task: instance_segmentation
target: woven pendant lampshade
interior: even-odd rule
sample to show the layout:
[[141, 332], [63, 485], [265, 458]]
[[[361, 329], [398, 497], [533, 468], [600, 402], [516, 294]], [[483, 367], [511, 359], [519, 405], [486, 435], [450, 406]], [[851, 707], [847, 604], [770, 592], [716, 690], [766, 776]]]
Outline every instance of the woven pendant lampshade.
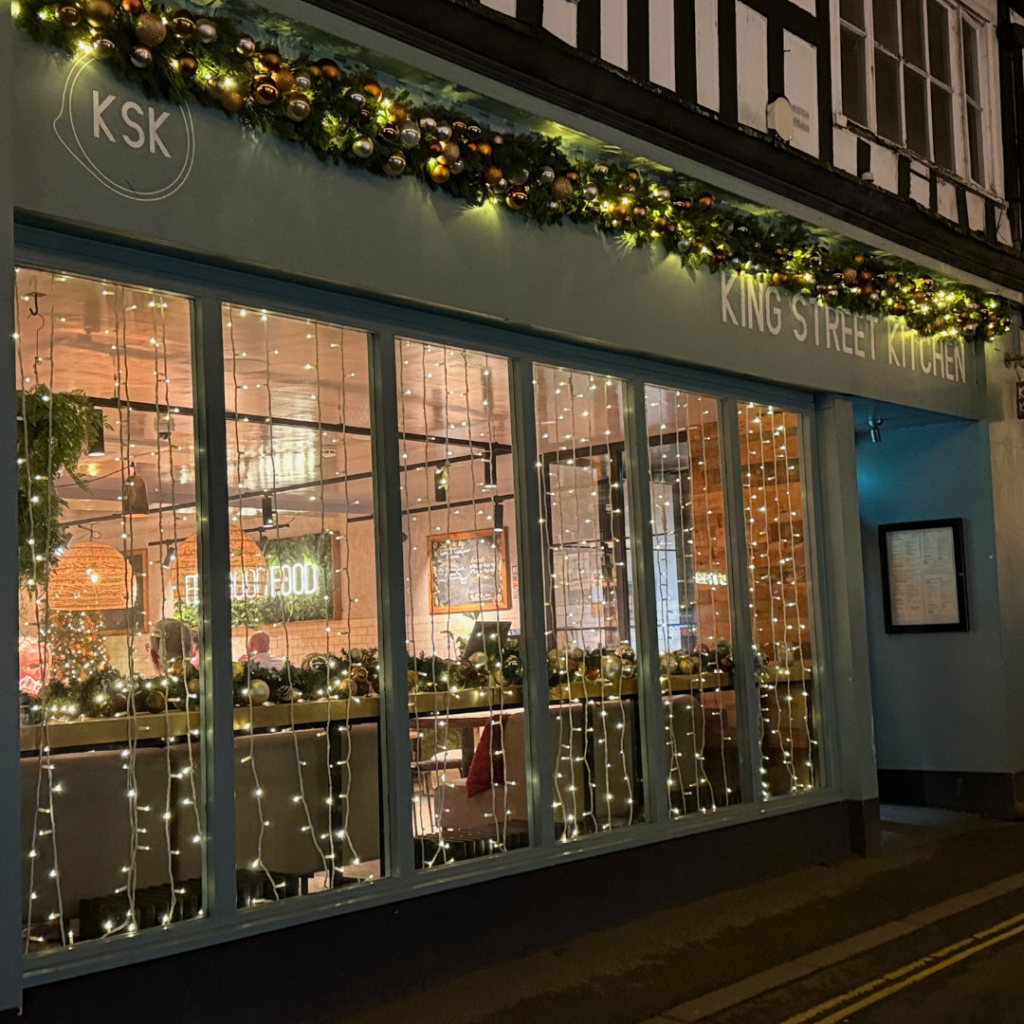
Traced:
[[[265, 589], [267, 565], [264, 556], [257, 544], [237, 525], [232, 524], [229, 528], [230, 572], [241, 576], [244, 571], [250, 580], [259, 580]], [[186, 577], [198, 575], [198, 534], [193, 534], [179, 545], [173, 565], [174, 583], [177, 588], [184, 590]]]
[[77, 542], [62, 555], [50, 575], [48, 590], [48, 604], [51, 609], [73, 611], [125, 608], [134, 601], [135, 585], [133, 568], [117, 550], [105, 543], [90, 540]]

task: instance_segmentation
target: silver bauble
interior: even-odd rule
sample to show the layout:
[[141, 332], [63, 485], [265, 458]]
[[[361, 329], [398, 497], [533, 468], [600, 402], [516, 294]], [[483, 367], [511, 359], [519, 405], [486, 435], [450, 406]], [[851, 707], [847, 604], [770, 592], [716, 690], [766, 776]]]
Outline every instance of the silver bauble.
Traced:
[[135, 47], [131, 50], [130, 57], [131, 63], [136, 67], [142, 69], [150, 67], [153, 62], [153, 53], [148, 47], [140, 45]]
[[511, 184], [515, 186], [524, 185], [529, 178], [529, 170], [524, 167], [516, 167], [508, 174], [508, 179]]
[[593, 168], [595, 174], [603, 175], [607, 175], [609, 172], [609, 167], [602, 163], [596, 163]]
[[470, 655], [468, 660], [473, 667], [479, 671], [483, 671], [486, 670], [488, 663], [487, 655], [481, 651], [477, 651]]
[[556, 201], [552, 201], [547, 204], [547, 208], [549, 212], [553, 214], [557, 213], [560, 209], [559, 205]]
[[550, 665], [557, 665], [560, 659], [560, 652], [556, 649], [550, 649], [547, 653], [547, 659]]
[[256, 51], [256, 45], [254, 40], [248, 35], [242, 35], [239, 39], [236, 45], [236, 51], [244, 57], [252, 57]]
[[446, 124], [438, 124], [435, 130], [435, 133], [438, 139], [443, 142], [451, 139], [452, 135], [452, 129], [450, 125]]
[[419, 122], [421, 130], [429, 134], [436, 132], [438, 126], [436, 120], [430, 117], [422, 117]]
[[306, 69], [294, 71], [294, 75], [296, 82], [296, 87], [298, 91], [307, 92], [312, 88], [312, 79]]
[[460, 159], [447, 166], [451, 175], [457, 175], [463, 173], [465, 166], [464, 162]]
[[506, 178], [502, 177], [496, 182], [490, 186], [493, 192], [497, 194], [503, 194], [508, 190], [509, 184]]
[[635, 677], [637, 669], [636, 663], [629, 661], [624, 661], [622, 665], [622, 670], [621, 674], [623, 679], [630, 679]]
[[93, 41], [93, 53], [98, 60], [108, 60], [116, 51], [116, 46], [111, 39], [100, 37]]
[[554, 169], [549, 166], [543, 166], [538, 173], [538, 179], [541, 183], [549, 185], [555, 180], [556, 175]]
[[271, 693], [269, 684], [263, 680], [251, 680], [248, 689], [248, 700], [254, 706], [260, 706], [268, 701]]
[[284, 107], [286, 115], [290, 120], [297, 122], [303, 121], [311, 114], [311, 106], [306, 96], [299, 92], [293, 92], [286, 97]]
[[665, 186], [661, 186], [656, 188], [654, 193], [655, 197], [661, 201], [667, 201], [671, 199], [671, 190]]
[[370, 157], [374, 151], [374, 144], [372, 140], [366, 137], [359, 137], [354, 142], [352, 148], [353, 153], [357, 158], [366, 159]]
[[660, 657], [659, 665], [662, 673], [668, 675], [678, 673], [678, 659], [673, 654], [665, 654]]
[[349, 661], [354, 664], [361, 663], [364, 658], [364, 651], [358, 647], [354, 647], [349, 650]]
[[390, 155], [384, 165], [384, 170], [387, 175], [392, 176], [399, 176], [406, 170], [406, 160], [404, 156], [399, 154]]
[[195, 33], [198, 40], [205, 45], [209, 45], [216, 41], [217, 37], [217, 28], [214, 22], [208, 19], [201, 19], [196, 22]]
[[348, 103], [353, 107], [360, 110], [365, 105], [366, 101], [365, 95], [360, 91], [356, 89], [351, 89], [346, 93], [345, 98]]
[[593, 201], [597, 199], [599, 195], [599, 191], [596, 185], [587, 185], [584, 190], [584, 195], [586, 199]]
[[414, 148], [420, 144], [422, 137], [420, 128], [411, 122], [407, 122], [401, 129], [399, 135], [399, 139], [403, 148], [408, 149]]
[[572, 650], [570, 656], [574, 661], [582, 663], [585, 657], [585, 653], [582, 648], [577, 647]]

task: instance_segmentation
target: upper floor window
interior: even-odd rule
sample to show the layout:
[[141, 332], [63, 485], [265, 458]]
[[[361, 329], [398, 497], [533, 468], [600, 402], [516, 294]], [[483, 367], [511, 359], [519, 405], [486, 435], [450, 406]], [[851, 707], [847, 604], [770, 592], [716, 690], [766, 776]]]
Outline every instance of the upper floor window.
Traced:
[[936, 0], [840, 0], [840, 41], [842, 109], [847, 118], [939, 166], [984, 184], [983, 91], [980, 69], [982, 40], [978, 25], [957, 10]]

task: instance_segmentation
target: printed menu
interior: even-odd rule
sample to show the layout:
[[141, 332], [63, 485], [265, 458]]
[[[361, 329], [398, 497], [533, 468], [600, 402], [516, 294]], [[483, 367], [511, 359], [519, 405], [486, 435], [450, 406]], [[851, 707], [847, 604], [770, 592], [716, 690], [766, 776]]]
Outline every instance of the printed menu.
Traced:
[[960, 621], [953, 526], [942, 526], [900, 531], [890, 531], [887, 535], [891, 616], [892, 626], [919, 626], [956, 624]]

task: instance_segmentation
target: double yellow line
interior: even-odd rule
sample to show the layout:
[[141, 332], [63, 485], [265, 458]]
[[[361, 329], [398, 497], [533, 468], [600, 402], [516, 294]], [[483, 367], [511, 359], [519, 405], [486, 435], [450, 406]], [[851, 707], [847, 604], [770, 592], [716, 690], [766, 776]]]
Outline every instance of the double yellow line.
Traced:
[[836, 1024], [849, 1016], [980, 952], [997, 944], [1024, 933], [1024, 914], [1020, 914], [928, 955], [785, 1020], [782, 1024]]

